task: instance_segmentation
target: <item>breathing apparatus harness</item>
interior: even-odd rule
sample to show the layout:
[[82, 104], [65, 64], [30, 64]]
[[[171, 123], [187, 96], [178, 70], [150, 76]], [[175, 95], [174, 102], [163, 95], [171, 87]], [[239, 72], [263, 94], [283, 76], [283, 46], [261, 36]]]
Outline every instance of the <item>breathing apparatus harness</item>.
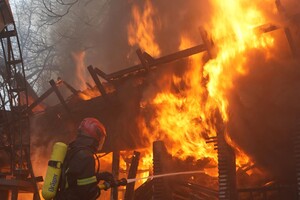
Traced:
[[69, 183], [66, 176], [68, 172], [68, 166], [70, 162], [78, 152], [82, 150], [86, 150], [93, 154], [97, 161], [97, 168], [96, 173], [99, 173], [100, 169], [100, 163], [99, 158], [90, 148], [82, 146], [83, 147], [77, 147], [70, 149], [65, 159], [65, 161], [62, 167], [62, 174], [61, 178], [62, 178], [60, 183], [59, 188], [62, 192], [63, 191], [69, 187], [71, 185], [78, 185], [78, 183], [77, 182]]

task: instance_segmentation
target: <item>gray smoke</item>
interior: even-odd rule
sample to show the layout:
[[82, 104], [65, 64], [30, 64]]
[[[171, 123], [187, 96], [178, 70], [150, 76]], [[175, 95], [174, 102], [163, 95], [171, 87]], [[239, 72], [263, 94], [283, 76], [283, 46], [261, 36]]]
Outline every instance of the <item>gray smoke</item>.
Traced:
[[[143, 11], [145, 1], [130, 0], [132, 1], [123, 1], [111, 0], [109, 1], [80, 1], [79, 5], [73, 7], [70, 13], [62, 19], [59, 23], [55, 24], [51, 30], [53, 33], [53, 40], [60, 39], [56, 46], [59, 56], [59, 63], [62, 67], [60, 77], [74, 85], [77, 78], [74, 73], [74, 60], [72, 57], [72, 52], [86, 51], [86, 65], [92, 65], [102, 70], [108, 74], [133, 65], [139, 60], [134, 51], [139, 47], [129, 47], [128, 42], [127, 27], [132, 19], [131, 12], [133, 5], [138, 5], [141, 11]], [[200, 34], [198, 29], [209, 16], [210, 7], [207, 2], [202, 1], [184, 0], [173, 0], [163, 1], [155, 0], [151, 2], [156, 12], [156, 14], [153, 20], [155, 28], [156, 41], [161, 48], [162, 55], [169, 54], [178, 51], [180, 39], [180, 34], [184, 31], [201, 44]]]
[[[277, 178], [284, 181], [291, 181], [295, 175], [293, 169], [295, 169], [294, 162], [293, 142], [296, 129], [300, 119], [300, 107], [299, 103], [300, 97], [300, 67], [299, 69], [300, 62], [299, 57], [291, 58], [291, 55], [285, 59], [278, 59], [266, 60], [263, 52], [256, 51], [251, 53], [249, 65], [250, 71], [247, 76], [239, 78], [235, 83], [235, 87], [231, 92], [229, 103], [230, 114], [229, 121], [229, 135], [254, 161], [257, 165], [266, 169]], [[281, 49], [282, 53], [287, 52], [289, 49]]]

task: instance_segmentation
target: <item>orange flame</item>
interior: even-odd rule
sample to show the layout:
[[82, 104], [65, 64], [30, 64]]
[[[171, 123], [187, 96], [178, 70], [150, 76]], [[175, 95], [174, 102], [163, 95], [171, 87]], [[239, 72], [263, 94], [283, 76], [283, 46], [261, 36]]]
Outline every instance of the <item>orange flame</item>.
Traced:
[[128, 29], [128, 41], [131, 46], [138, 45], [139, 45], [140, 48], [145, 49], [153, 56], [159, 56], [160, 54], [160, 50], [158, 44], [157, 45], [155, 41], [154, 28], [154, 24], [153, 19], [155, 14], [156, 14], [155, 10], [154, 10], [150, 0], [147, 0], [144, 7], [143, 14], [140, 10], [138, 6], [134, 5], [132, 8], [133, 21], [129, 24]]
[[[254, 28], [267, 22], [267, 19], [259, 9], [259, 2], [240, 0], [231, 0], [225, 3], [220, 0], [212, 0], [214, 9], [211, 23], [206, 24], [205, 27], [211, 34], [213, 41], [217, 44], [214, 48], [215, 55], [207, 63], [203, 63], [202, 54], [190, 57], [188, 61], [188, 71], [181, 77], [173, 75], [172, 82], [176, 89], [176, 93], [169, 88], [165, 88], [152, 99], [147, 99], [141, 103], [142, 107], [149, 106], [153, 109], [155, 114], [149, 123], [146, 123], [146, 119], [140, 119], [140, 128], [143, 134], [146, 135], [150, 143], [157, 139], [164, 140], [172, 154], [182, 159], [192, 156], [199, 158], [208, 157], [215, 161], [217, 160], [216, 152], [211, 145], [206, 145], [205, 138], [216, 135], [214, 120], [214, 114], [216, 110], [220, 111], [225, 125], [229, 118], [228, 113], [228, 103], [227, 96], [230, 90], [234, 88], [234, 82], [236, 78], [247, 75], [250, 66], [247, 65], [248, 58], [248, 52], [252, 50], [263, 49], [267, 58], [271, 57], [268, 53], [273, 46], [275, 40], [272, 36], [255, 32]], [[182, 34], [181, 43], [179, 49], [184, 49], [195, 44], [191, 39]], [[153, 48], [149, 39], [154, 39], [152, 34], [150, 38], [146, 35], [145, 40], [148, 42], [146, 46], [142, 39], [136, 40], [129, 39], [133, 43], [137, 43], [141, 46]], [[135, 19], [143, 24], [141, 16], [149, 16], [149, 12], [146, 8], [144, 15], [141, 15], [137, 8], [133, 8], [133, 15]], [[240, 153], [237, 162], [239, 166], [243, 163], [250, 162], [250, 160], [245, 154]], [[133, 24], [129, 30], [131, 36], [133, 33]], [[148, 0], [145, 7], [151, 7]], [[152, 22], [150, 32], [153, 33]], [[137, 36], [140, 32], [141, 31], [137, 31]], [[216, 174], [215, 171], [211, 174]]]
[[87, 79], [88, 81], [90, 77], [88, 76], [85, 63], [84, 61], [85, 57], [85, 52], [83, 51], [79, 52], [73, 52], [72, 54], [75, 64], [75, 70], [77, 78], [77, 84], [76, 86], [81, 90], [82, 90], [86, 89], [86, 85]]
[[101, 95], [97, 88], [87, 88], [87, 83], [93, 83], [93, 81], [90, 74], [89, 75], [84, 59], [85, 61], [85, 57], [86, 53], [84, 51], [80, 52], [72, 53], [73, 58], [76, 65], [75, 66], [76, 71], [77, 83], [76, 87], [80, 89], [81, 90], [78, 94], [79, 97], [84, 100], [88, 100]]
[[253, 3], [247, 3], [247, 1], [241, 0], [237, 1], [233, 0], [225, 3], [219, 0], [213, 0], [214, 8], [215, 8], [212, 22], [213, 23], [206, 28], [210, 28], [212, 36], [217, 45], [218, 51], [216, 58], [209, 61], [204, 67], [204, 75], [208, 76], [210, 80], [207, 86], [209, 92], [209, 96], [215, 99], [219, 105], [218, 106], [222, 112], [224, 120], [228, 121], [227, 111], [228, 103], [226, 99], [226, 92], [233, 87], [235, 78], [242, 75], [246, 75], [248, 71], [246, 63], [247, 63], [247, 52], [252, 49], [267, 48], [272, 46], [274, 39], [267, 35], [260, 35], [254, 32], [254, 28], [259, 25], [266, 23], [266, 19]]

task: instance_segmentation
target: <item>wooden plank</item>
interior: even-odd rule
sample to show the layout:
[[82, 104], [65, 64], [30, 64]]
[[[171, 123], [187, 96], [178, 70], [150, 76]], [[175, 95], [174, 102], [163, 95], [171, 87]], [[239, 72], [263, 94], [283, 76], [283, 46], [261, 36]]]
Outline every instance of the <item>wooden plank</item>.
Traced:
[[[196, 46], [165, 56], [155, 59], [152, 61], [148, 63], [149, 67], [150, 70], [155, 68], [160, 65], [175, 61], [192, 55], [206, 51], [206, 46], [203, 44]], [[143, 64], [139, 64], [113, 73], [107, 75], [107, 76], [111, 81], [123, 78], [124, 77], [128, 76], [128, 74], [134, 73], [144, 72], [145, 70], [145, 66], [144, 68]]]
[[[140, 156], [140, 152], [134, 151], [134, 155], [133, 155], [129, 171], [128, 175], [128, 179], [136, 178], [137, 172], [139, 161]], [[134, 190], [135, 182], [127, 184], [125, 193], [124, 198], [124, 200], [133, 200], [134, 196]]]
[[102, 95], [102, 96], [106, 96], [106, 92], [105, 89], [101, 83], [94, 69], [93, 70], [93, 66], [89, 65], [91, 66], [88, 66], [87, 68], [95, 83], [99, 91]]
[[[119, 151], [115, 151], [113, 152], [112, 165], [112, 173], [116, 181], [117, 180], [119, 179], [119, 173], [120, 157], [120, 153]], [[113, 187], [111, 191], [111, 200], [118, 200], [118, 187]]]
[[49, 82], [57, 96], [59, 100], [68, 113], [70, 113], [70, 110], [67, 105], [63, 97], [59, 91], [54, 80], [53, 79], [49, 81]]

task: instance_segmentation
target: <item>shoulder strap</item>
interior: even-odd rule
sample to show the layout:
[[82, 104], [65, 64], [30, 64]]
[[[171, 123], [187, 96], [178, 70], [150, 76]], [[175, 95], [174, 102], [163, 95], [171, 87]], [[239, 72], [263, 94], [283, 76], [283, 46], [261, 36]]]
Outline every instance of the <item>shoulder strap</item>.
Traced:
[[94, 155], [96, 157], [97, 161], [97, 173], [101, 172], [100, 171], [100, 161], [98, 156], [95, 152]]
[[68, 150], [67, 155], [63, 163], [61, 177], [61, 179], [59, 187], [60, 191], [61, 191], [65, 190], [66, 182], [66, 175], [69, 163], [72, 159], [79, 151], [83, 150], [87, 150], [91, 152], [97, 159], [98, 164], [97, 171], [98, 172], [99, 172], [100, 164], [99, 158], [98, 158], [97, 154], [94, 153], [90, 148], [86, 147], [77, 147]]

